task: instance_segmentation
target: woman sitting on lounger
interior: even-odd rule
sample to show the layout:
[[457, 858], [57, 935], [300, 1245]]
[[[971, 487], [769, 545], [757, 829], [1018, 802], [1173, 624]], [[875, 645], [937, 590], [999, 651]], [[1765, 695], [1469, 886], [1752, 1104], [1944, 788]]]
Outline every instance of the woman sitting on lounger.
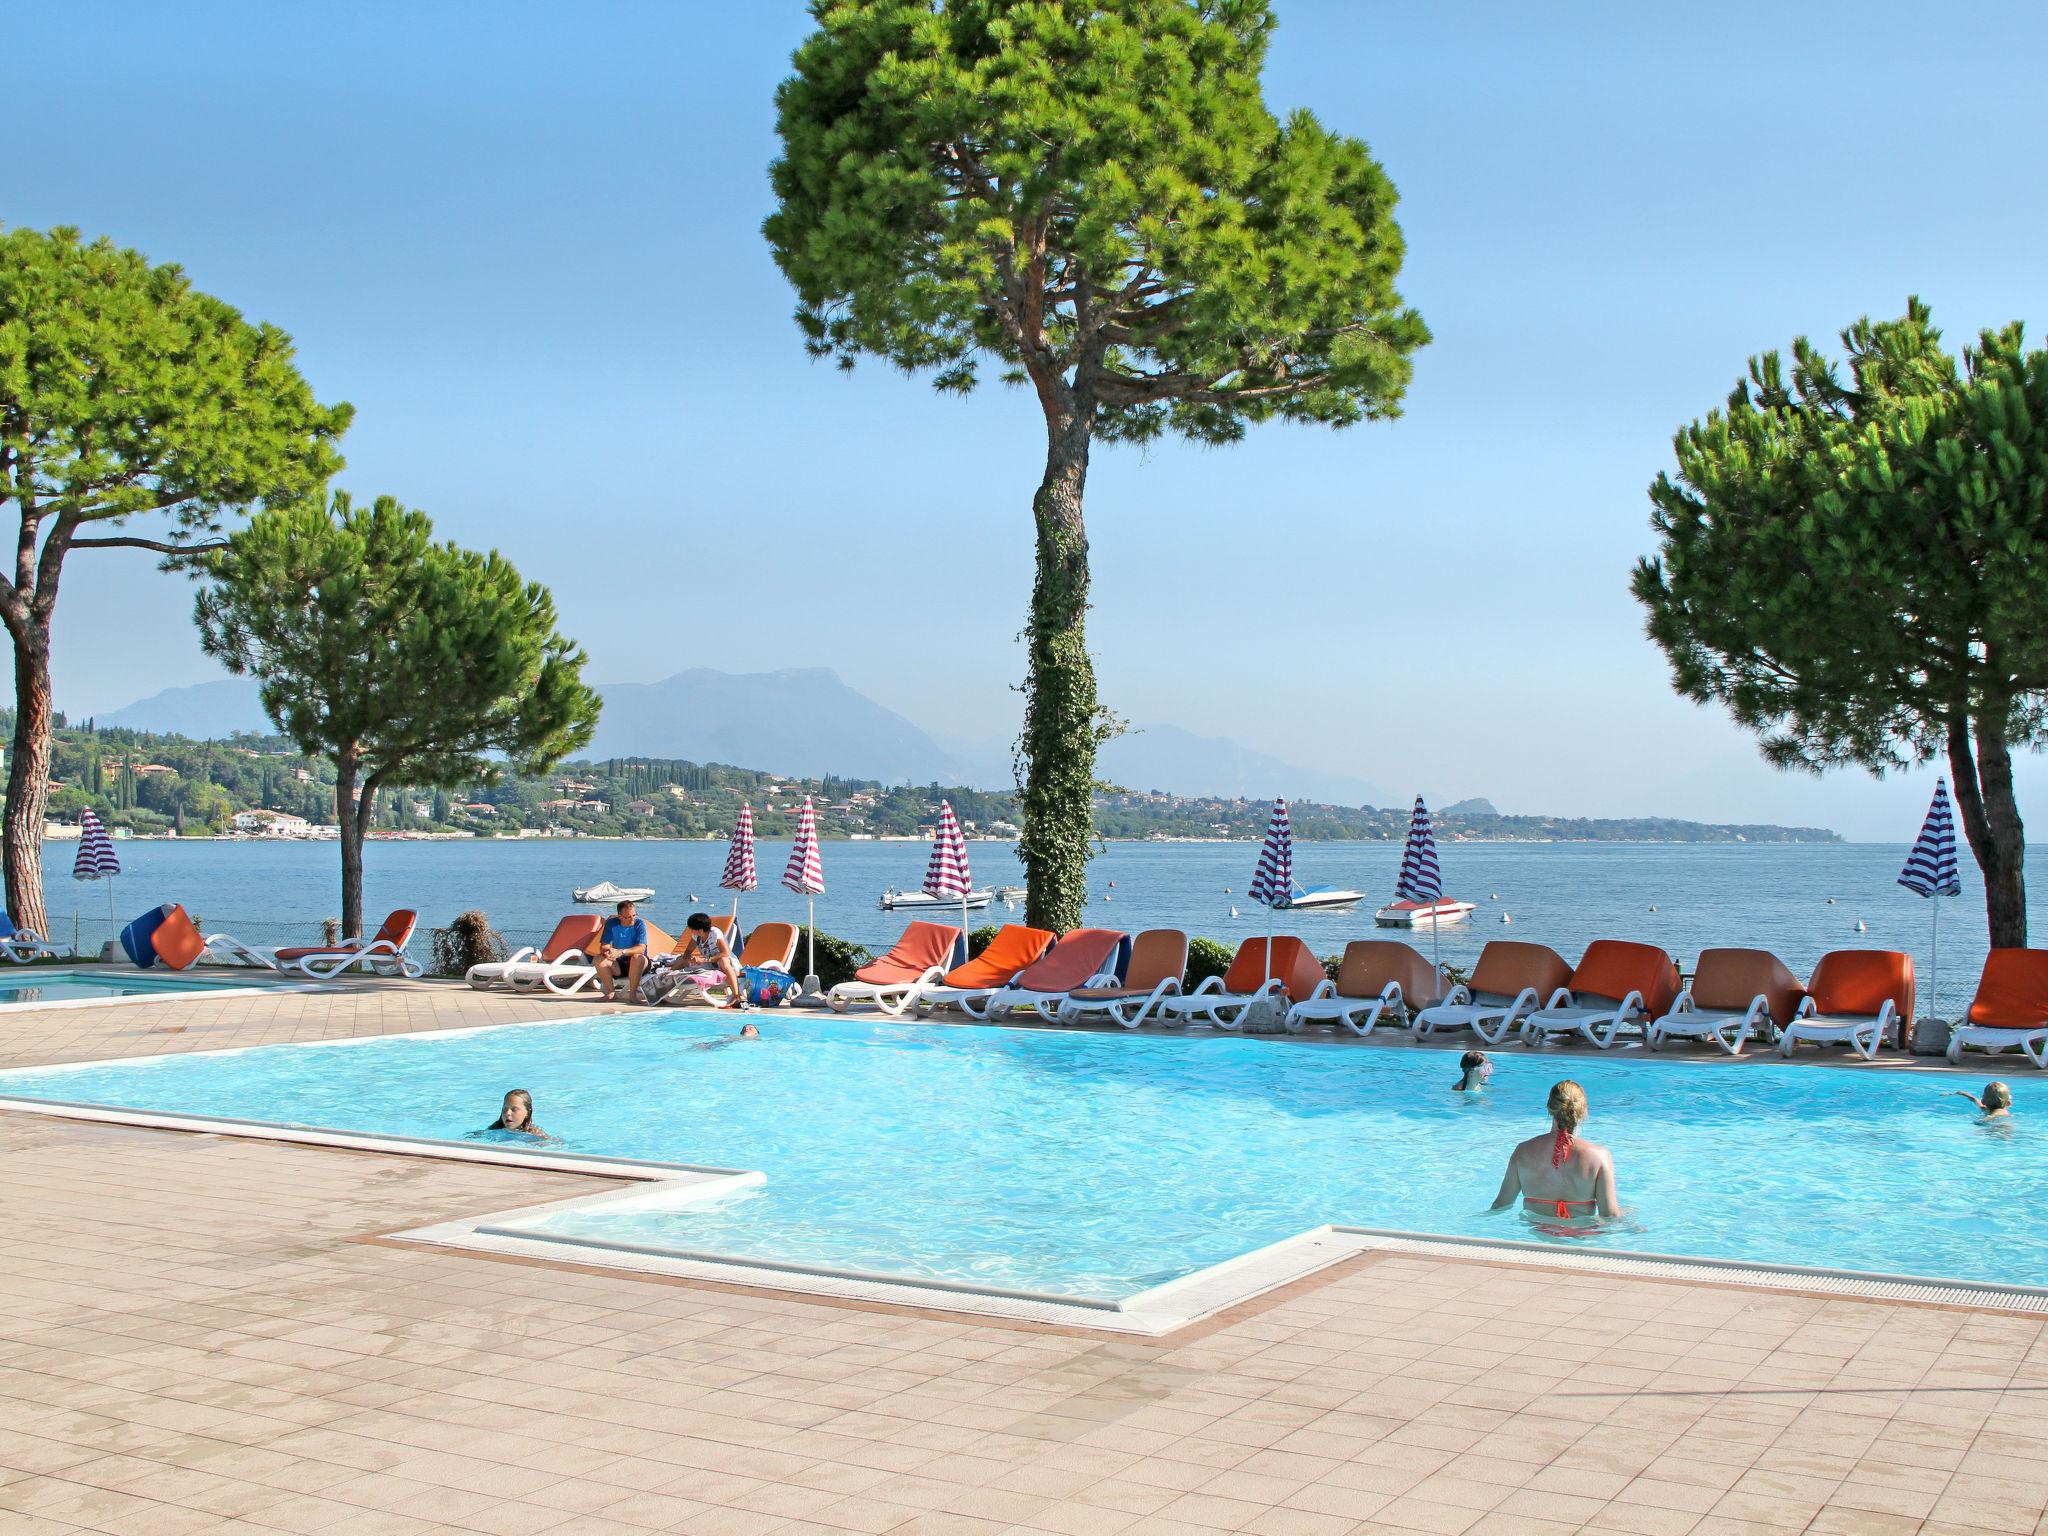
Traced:
[[1613, 1163], [1607, 1148], [1579, 1139], [1576, 1134], [1588, 1113], [1587, 1095], [1578, 1083], [1564, 1079], [1553, 1086], [1547, 1099], [1552, 1131], [1524, 1141], [1513, 1150], [1493, 1209], [1504, 1209], [1520, 1197], [1526, 1213], [1550, 1220], [1581, 1220], [1593, 1217], [1612, 1218], [1618, 1211]]

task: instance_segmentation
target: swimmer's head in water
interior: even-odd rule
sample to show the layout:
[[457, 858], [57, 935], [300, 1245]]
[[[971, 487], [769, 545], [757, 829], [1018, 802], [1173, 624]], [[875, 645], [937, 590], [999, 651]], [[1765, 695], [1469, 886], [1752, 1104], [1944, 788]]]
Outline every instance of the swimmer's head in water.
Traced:
[[760, 1032], [757, 1026], [751, 1023], [747, 1023], [742, 1027], [739, 1037], [743, 1039], [756, 1039], [760, 1037]]
[[1483, 1051], [1474, 1050], [1463, 1053], [1460, 1061], [1461, 1077], [1456, 1087], [1457, 1091], [1468, 1091], [1485, 1086], [1492, 1074], [1492, 1063]]
[[1547, 1103], [1548, 1111], [1556, 1127], [1568, 1133], [1575, 1132], [1588, 1116], [1588, 1101], [1584, 1089], [1573, 1080], [1560, 1080], [1550, 1091]]
[[2002, 1081], [1991, 1081], [1985, 1088], [1981, 1102], [1985, 1111], [2010, 1110], [2012, 1103], [2012, 1095], [2009, 1086]]
[[521, 1089], [512, 1089], [505, 1094], [496, 1128], [511, 1130], [521, 1130], [531, 1125], [533, 1117], [532, 1100], [528, 1091]]

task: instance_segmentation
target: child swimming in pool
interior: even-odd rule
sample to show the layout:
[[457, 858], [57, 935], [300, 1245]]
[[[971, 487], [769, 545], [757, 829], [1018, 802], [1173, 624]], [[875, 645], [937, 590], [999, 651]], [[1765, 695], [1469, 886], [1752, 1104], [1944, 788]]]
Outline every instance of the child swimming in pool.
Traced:
[[1963, 1091], [1954, 1091], [1949, 1096], [1963, 1097], [1978, 1107], [1986, 1120], [2011, 1118], [2012, 1095], [2009, 1086], [2001, 1080], [1987, 1083], [1982, 1098]]
[[760, 1031], [754, 1023], [748, 1021], [741, 1029], [737, 1035], [720, 1037], [709, 1040], [695, 1042], [693, 1048], [701, 1050], [721, 1049], [743, 1040], [760, 1039]]
[[1461, 1076], [1452, 1091], [1460, 1093], [1477, 1093], [1485, 1090], [1493, 1069], [1492, 1064], [1484, 1051], [1472, 1050], [1463, 1054], [1460, 1061]]
[[485, 1129], [518, 1133], [544, 1139], [548, 1134], [533, 1122], [533, 1108], [531, 1094], [523, 1089], [512, 1089], [504, 1095], [499, 1119]]

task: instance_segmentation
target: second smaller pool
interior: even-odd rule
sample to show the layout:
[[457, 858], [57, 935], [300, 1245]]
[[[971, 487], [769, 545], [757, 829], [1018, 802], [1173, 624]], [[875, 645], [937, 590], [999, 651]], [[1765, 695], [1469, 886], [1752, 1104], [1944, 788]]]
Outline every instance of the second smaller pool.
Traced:
[[0, 1009], [82, 1005], [170, 995], [250, 990], [269, 985], [254, 974], [157, 975], [137, 969], [113, 966], [72, 968], [0, 965]]

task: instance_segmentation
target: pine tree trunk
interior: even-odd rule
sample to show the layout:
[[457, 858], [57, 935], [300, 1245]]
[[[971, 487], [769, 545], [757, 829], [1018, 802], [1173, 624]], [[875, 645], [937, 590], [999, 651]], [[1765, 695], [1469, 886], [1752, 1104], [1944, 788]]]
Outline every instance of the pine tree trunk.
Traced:
[[16, 721], [9, 763], [4, 821], [0, 823], [0, 850], [4, 850], [6, 906], [16, 925], [49, 937], [43, 888], [42, 845], [48, 798], [49, 767], [52, 747], [52, 710], [47, 623], [30, 618], [17, 629], [10, 624], [15, 654]]
[[1027, 875], [1026, 923], [1061, 933], [1081, 925], [1091, 838], [1097, 715], [1096, 682], [1084, 635], [1089, 579], [1083, 500], [1094, 413], [1092, 404], [1079, 399], [1048, 415], [1048, 453], [1044, 477], [1032, 504], [1036, 531], [1036, 569], [1027, 634], [1028, 652], [1025, 719], [1018, 749], [1022, 771], [1022, 829], [1019, 852]]
[[357, 764], [346, 756], [337, 760], [336, 807], [342, 867], [342, 934], [345, 939], [362, 937], [363, 846], [374, 804], [374, 789], [357, 790]]
[[1991, 947], [2026, 947], [2028, 932], [2024, 871], [2024, 830], [2014, 789], [2010, 751], [2003, 735], [2004, 712], [1990, 709], [1974, 725], [1960, 719], [1951, 723], [1948, 735], [1948, 752], [1959, 814], [1969, 843], [1984, 878], [1989, 936]]

